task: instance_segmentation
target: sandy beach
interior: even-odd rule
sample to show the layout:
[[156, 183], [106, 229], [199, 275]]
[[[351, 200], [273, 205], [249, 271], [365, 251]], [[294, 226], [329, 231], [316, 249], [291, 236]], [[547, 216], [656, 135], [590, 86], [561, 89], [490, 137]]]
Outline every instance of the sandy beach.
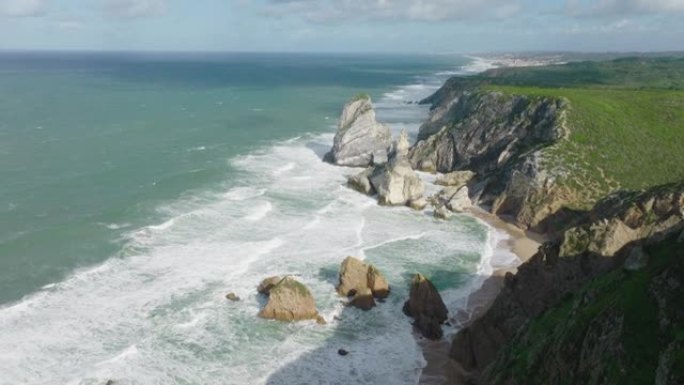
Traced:
[[[448, 355], [453, 335], [448, 335], [439, 341], [432, 341], [425, 339], [419, 339], [419, 344], [423, 349], [424, 357], [427, 363], [421, 374], [419, 385], [459, 385], [464, 383], [463, 374], [454, 363], [450, 362]], [[487, 311], [502, 288], [504, 276], [508, 272], [515, 273], [516, 267], [496, 270], [491, 276], [485, 280], [480, 288], [471, 293], [467, 302], [469, 306], [456, 312], [450, 314], [450, 322], [454, 325], [465, 326], [473, 320], [478, 318]], [[525, 262], [536, 253], [537, 249], [544, 240], [542, 235], [525, 231], [482, 209], [477, 207], [470, 210], [471, 214], [498, 229], [506, 231], [510, 236], [501, 247], [507, 247], [517, 255], [521, 262]]]

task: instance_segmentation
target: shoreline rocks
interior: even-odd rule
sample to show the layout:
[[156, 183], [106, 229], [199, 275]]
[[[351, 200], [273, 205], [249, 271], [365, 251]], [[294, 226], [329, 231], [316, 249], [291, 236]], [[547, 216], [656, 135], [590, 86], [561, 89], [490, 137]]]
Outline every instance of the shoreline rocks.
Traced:
[[259, 317], [267, 319], [273, 319], [281, 321], [286, 321], [315, 320], [320, 323], [322, 319], [317, 311], [314, 298], [306, 286], [293, 278], [288, 276], [282, 279], [274, 286], [269, 289], [267, 305], [258, 313]]
[[377, 269], [372, 265], [364, 263], [360, 260], [350, 256], [345, 259], [340, 266], [339, 281], [337, 291], [340, 296], [351, 297], [350, 305], [360, 308], [364, 310], [368, 310], [376, 305], [374, 298], [383, 299], [389, 295], [390, 291], [390, 287], [387, 281]]
[[424, 337], [433, 340], [442, 339], [443, 333], [441, 326], [448, 318], [448, 311], [439, 293], [432, 283], [427, 278], [420, 274], [416, 274], [413, 278], [411, 284], [409, 300], [406, 301], [403, 307], [403, 311], [407, 316], [415, 318], [414, 325], [421, 333]]
[[384, 163], [387, 158], [387, 151], [391, 143], [391, 133], [389, 127], [377, 122], [370, 97], [366, 95], [359, 95], [346, 103], [340, 117], [337, 130], [331, 151], [325, 155], [324, 160], [340, 166], [357, 167], [367, 167], [371, 165]]

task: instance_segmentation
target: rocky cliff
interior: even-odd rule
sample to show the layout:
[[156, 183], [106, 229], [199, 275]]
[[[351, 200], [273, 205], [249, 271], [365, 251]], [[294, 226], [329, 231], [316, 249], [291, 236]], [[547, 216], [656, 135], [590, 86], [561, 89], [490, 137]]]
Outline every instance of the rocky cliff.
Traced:
[[[605, 382], [589, 380], [616, 374], [610, 370], [618, 370], [619, 374], [631, 373], [626, 355], [621, 367], [603, 367], [603, 355], [623, 353], [624, 333], [653, 334], [653, 330], [620, 329], [628, 310], [601, 302], [605, 293], [597, 293], [595, 279], [607, 280], [606, 274], [612, 272], [621, 283], [615, 285], [612, 300], [624, 295], [631, 302], [634, 291], [620, 292], [620, 285], [629, 285], [634, 271], [644, 270], [648, 276], [639, 281], [646, 293], [657, 276], [679, 273], [684, 262], [684, 245], [676, 241], [684, 241], [684, 182], [655, 188], [635, 194], [617, 193], [602, 201], [557, 239], [542, 246], [536, 255], [520, 267], [516, 276], [510, 273], [506, 276], [504, 289], [486, 314], [456, 335], [450, 355], [471, 377], [474, 383], [529, 383], [529, 377], [517, 378], [512, 374], [531, 373], [547, 376], [553, 374], [554, 378], [544, 383], [621, 383], [611, 381]], [[684, 288], [681, 276], [669, 286], [659, 285], [660, 295], [653, 295], [643, 300], [655, 303], [664, 298], [682, 298]], [[684, 319], [679, 311], [674, 324], [669, 318], [658, 318], [658, 324], [664, 327], [658, 338], [670, 336], [672, 327], [682, 328]], [[558, 334], [555, 342], [542, 332], [543, 328]], [[663, 342], [658, 354], [666, 354], [670, 344]], [[585, 319], [584, 312], [592, 307], [596, 311]], [[660, 253], [657, 248], [666, 248], [677, 253]], [[558, 312], [563, 312], [568, 317], [560, 317]], [[592, 241], [578, 243], [577, 239]], [[618, 235], [624, 231], [628, 236]]]
[[572, 199], [571, 192], [565, 191], [555, 183], [556, 176], [564, 170], [547, 167], [545, 160], [547, 147], [567, 137], [568, 133], [565, 123], [565, 114], [568, 107], [567, 101], [559, 98], [527, 96], [515, 96], [479, 88], [464, 88], [463, 84], [458, 83], [449, 91], [441, 89], [441, 96], [427, 100], [435, 101], [430, 118], [420, 129], [419, 140], [411, 149], [410, 157], [413, 167], [425, 171], [449, 172], [455, 170], [472, 170], [478, 175], [471, 183], [471, 194], [479, 204], [490, 208], [494, 214], [510, 217], [521, 228], [535, 227], [547, 216], [561, 208], [565, 202]]
[[[454, 364], [462, 370], [468, 383], [481, 384], [684, 384], [684, 312], [681, 300], [684, 296], [684, 181], [641, 189], [658, 183], [637, 183], [624, 173], [619, 181], [609, 178], [604, 171], [615, 171], [621, 163], [611, 160], [610, 168], [603, 169], [605, 159], [624, 159], [630, 171], [637, 162], [640, 175], [651, 166], [643, 160], [615, 154], [640, 147], [639, 143], [648, 143], [653, 151], [663, 147], [663, 141], [647, 139], [660, 135], [656, 128], [640, 127], [647, 122], [655, 127], [657, 120], [628, 122], [638, 128], [639, 142], [614, 142], [632, 127], [604, 122], [595, 126], [590, 118], [601, 117], [611, 123], [618, 112], [607, 103], [599, 113], [586, 104], [597, 95], [610, 99], [604, 91], [584, 90], [567, 100], [562, 90], [528, 89], [513, 76], [501, 84], [515, 83], [517, 88], [496, 87], [496, 75], [471, 78], [451, 78], [440, 90], [423, 102], [432, 104], [430, 119], [421, 127], [417, 142], [409, 151], [412, 167], [430, 172], [472, 171], [467, 187], [472, 201], [522, 228], [544, 233], [550, 240], [514, 274], [507, 274], [503, 290], [485, 315], [460, 331], [454, 338], [450, 354]], [[664, 183], [682, 178], [666, 176], [659, 162], [652, 167]], [[670, 119], [664, 127], [677, 127], [677, 119]], [[620, 190], [623, 182], [632, 186], [630, 191]], [[619, 96], [637, 100], [626, 92]], [[673, 116], [671, 109], [662, 116]], [[607, 151], [596, 154], [596, 147]]]

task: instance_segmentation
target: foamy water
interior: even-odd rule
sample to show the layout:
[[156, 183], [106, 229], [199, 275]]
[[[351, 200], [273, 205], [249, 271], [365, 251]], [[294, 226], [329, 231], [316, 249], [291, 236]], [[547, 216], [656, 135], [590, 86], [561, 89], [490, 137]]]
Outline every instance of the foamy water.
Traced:
[[[167, 219], [160, 223], [128, 232], [123, 250], [98, 266], [73, 273], [68, 279], [51, 285], [17, 303], [0, 309], [0, 384], [103, 384], [111, 378], [120, 384], [415, 384], [424, 363], [408, 318], [401, 313], [411, 275], [418, 271], [432, 278], [452, 311], [463, 306], [469, 293], [497, 266], [517, 262], [509, 251], [498, 248], [505, 236], [468, 215], [456, 215], [449, 221], [435, 220], [429, 210], [420, 213], [404, 207], [390, 208], [377, 206], [375, 200], [344, 187], [346, 177], [360, 170], [332, 166], [320, 160], [332, 143], [332, 135], [301, 135], [228, 160], [241, 176], [226, 182], [224, 191], [199, 193], [157, 208]], [[309, 322], [287, 324], [259, 319], [255, 316], [265, 300], [257, 295], [255, 287], [266, 276], [292, 274], [309, 286], [328, 325], [322, 326]], [[394, 290], [388, 300], [369, 312], [344, 307], [334, 291], [339, 263], [350, 254], [374, 262], [386, 275]], [[390, 123], [395, 133], [406, 126], [414, 136], [428, 108], [411, 103], [431, 94], [444, 78], [436, 77], [393, 90], [376, 103], [379, 119]], [[234, 292], [243, 300], [233, 303], [223, 298], [227, 292]], [[340, 347], [352, 352], [344, 358], [336, 353]]]

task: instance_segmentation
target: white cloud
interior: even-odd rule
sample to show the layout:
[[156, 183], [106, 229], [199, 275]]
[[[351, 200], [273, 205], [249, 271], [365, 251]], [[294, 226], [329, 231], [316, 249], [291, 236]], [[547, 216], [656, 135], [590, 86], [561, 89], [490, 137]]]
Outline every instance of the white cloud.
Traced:
[[684, 0], [601, 0], [590, 2], [579, 0], [566, 0], [566, 9], [569, 14], [577, 16], [609, 16], [614, 15], [618, 16], [623, 15], [651, 13], [656, 14], [660, 13], [664, 14], [684, 12]]
[[399, 20], [422, 21], [435, 21], [455, 19], [482, 18], [495, 18], [499, 19], [511, 16], [519, 12], [521, 8], [517, 0], [269, 0], [264, 12], [273, 16], [281, 16], [285, 14], [289, 16], [299, 16], [312, 21], [321, 22], [340, 20]]
[[46, 10], [46, 0], [0, 0], [0, 13], [12, 17], [23, 17], [42, 16]]
[[106, 0], [104, 6], [104, 10], [107, 15], [112, 17], [124, 19], [130, 19], [155, 16], [161, 15], [165, 13], [167, 8], [166, 4], [166, 0]]

